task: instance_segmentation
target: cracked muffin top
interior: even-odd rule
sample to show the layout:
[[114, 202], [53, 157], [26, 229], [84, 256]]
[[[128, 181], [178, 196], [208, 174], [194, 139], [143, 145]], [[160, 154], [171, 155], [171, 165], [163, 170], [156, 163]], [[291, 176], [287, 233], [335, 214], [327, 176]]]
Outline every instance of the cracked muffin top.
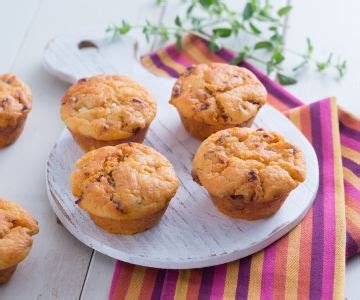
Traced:
[[61, 117], [71, 131], [99, 140], [107, 141], [117, 139], [127, 138], [131, 136], [149, 125], [156, 115], [156, 102], [149, 92], [137, 83], [128, 77], [115, 75], [99, 75], [89, 78], [81, 79], [68, 89], [62, 100]]
[[19, 118], [23, 116], [28, 114], [31, 110], [32, 106], [32, 96], [29, 88], [20, 78], [15, 75], [11, 74], [4, 74], [0, 76], [0, 130], [4, 127], [11, 126], [15, 126]]
[[0, 198], [0, 269], [6, 269], [21, 262], [28, 254], [32, 245], [32, 235], [37, 234], [39, 230], [36, 220], [23, 209], [19, 204]]
[[173, 88], [170, 103], [174, 105], [184, 117], [193, 119], [197, 121], [213, 125], [220, 124], [232, 124], [237, 125], [250, 119], [255, 116], [258, 110], [266, 103], [267, 93], [265, 88], [252, 72], [244, 68], [232, 65], [217, 63], [201, 64], [190, 67], [178, 78]]
[[91, 151], [87, 153], [76, 162], [76, 169], [71, 175], [71, 185], [74, 196], [78, 198], [77, 203], [80, 207], [90, 213], [100, 217], [104, 217], [116, 220], [132, 218], [139, 218], [157, 212], [166, 207], [171, 199], [175, 194], [179, 184], [176, 174], [171, 164], [162, 154], [147, 146], [135, 143], [126, 143], [115, 146], [108, 146]]
[[248, 128], [230, 128], [216, 133], [207, 138], [201, 145], [197, 151], [193, 161], [193, 172], [194, 180], [199, 180], [212, 196], [219, 197], [229, 197], [233, 199], [242, 199], [246, 201], [272, 201], [284, 196], [297, 187], [299, 183], [305, 181], [305, 160], [300, 149], [287, 141], [279, 134], [261, 129], [256, 130]]

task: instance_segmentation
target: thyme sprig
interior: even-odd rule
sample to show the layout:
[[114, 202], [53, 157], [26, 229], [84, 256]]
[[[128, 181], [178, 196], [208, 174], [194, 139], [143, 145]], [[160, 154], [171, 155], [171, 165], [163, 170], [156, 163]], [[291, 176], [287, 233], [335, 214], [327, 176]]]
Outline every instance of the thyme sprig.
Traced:
[[[135, 29], [141, 29], [148, 43], [153, 36], [160, 36], [164, 43], [174, 38], [179, 49], [183, 49], [182, 37], [187, 34], [193, 34], [208, 41], [210, 50], [215, 52], [222, 48], [221, 43], [225, 38], [238, 37], [240, 33], [250, 37], [238, 52], [236, 56], [230, 63], [239, 65], [244, 59], [251, 60], [264, 65], [268, 74], [275, 74], [279, 82], [284, 85], [297, 83], [296, 77], [299, 72], [309, 65], [314, 65], [319, 72], [334, 70], [341, 79], [346, 73], [346, 61], [339, 59], [335, 62], [332, 52], [324, 61], [317, 61], [313, 56], [314, 48], [310, 39], [306, 39], [306, 49], [302, 54], [285, 47], [284, 31], [287, 26], [285, 19], [293, 7], [289, 5], [276, 9], [271, 5], [270, 0], [247, 0], [242, 12], [231, 9], [223, 0], [183, 0], [182, 2], [186, 9], [184, 14], [176, 16], [172, 25], [162, 23], [158, 24], [146, 20], [144, 24], [134, 26], [123, 19], [120, 25], [111, 25], [107, 30], [115, 38], [120, 35], [124, 35]], [[300, 62], [290, 69], [291, 75], [287, 74], [282, 64], [289, 53], [300, 58]], [[157, 5], [163, 5], [167, 0], [156, 0]]]

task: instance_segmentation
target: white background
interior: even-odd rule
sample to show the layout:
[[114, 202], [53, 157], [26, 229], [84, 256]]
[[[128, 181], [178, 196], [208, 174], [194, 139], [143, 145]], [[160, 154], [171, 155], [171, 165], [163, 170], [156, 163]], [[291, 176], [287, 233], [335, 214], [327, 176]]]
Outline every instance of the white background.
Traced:
[[[19, 202], [39, 220], [41, 232], [34, 239], [34, 246], [29, 256], [18, 268], [11, 281], [0, 289], [0, 299], [95, 299], [107, 299], [115, 261], [91, 250], [72, 237], [62, 226], [58, 224], [47, 200], [45, 185], [45, 164], [51, 148], [64, 126], [59, 117], [60, 101], [67, 85], [50, 76], [42, 66], [42, 53], [46, 44], [51, 38], [64, 32], [75, 31], [85, 28], [100, 27], [106, 28], [109, 23], [116, 22], [124, 18], [134, 22], [147, 18], [156, 21], [172, 22], [174, 14], [177, 10], [173, 3], [177, 0], [170, 0], [168, 7], [161, 9], [153, 5], [154, 0], [108, 0], [104, 1], [76, 0], [53, 1], [49, 0], [0, 0], [1, 11], [0, 26], [0, 73], [12, 72], [21, 76], [31, 87], [33, 94], [33, 108], [23, 134], [16, 144], [0, 151], [0, 196]], [[340, 104], [360, 116], [360, 106], [358, 98], [360, 93], [360, 77], [356, 75], [360, 64], [360, 19], [358, 15], [360, 4], [358, 0], [340, 1], [336, 0], [293, 1], [294, 8], [288, 20], [289, 29], [286, 34], [288, 47], [300, 50], [304, 48], [304, 38], [308, 36], [312, 37], [316, 50], [316, 55], [321, 57], [330, 51], [341, 54], [347, 60], [349, 69], [343, 81], [335, 81], [332, 76], [321, 76], [310, 70], [301, 77], [300, 84], [287, 88], [306, 103], [330, 96], [336, 96]], [[347, 262], [346, 281], [346, 298], [357, 299], [360, 294], [360, 257], [356, 257]], [[239, 1], [231, 0], [232, 5], [237, 6]], [[275, 0], [279, 3], [285, 1]]]

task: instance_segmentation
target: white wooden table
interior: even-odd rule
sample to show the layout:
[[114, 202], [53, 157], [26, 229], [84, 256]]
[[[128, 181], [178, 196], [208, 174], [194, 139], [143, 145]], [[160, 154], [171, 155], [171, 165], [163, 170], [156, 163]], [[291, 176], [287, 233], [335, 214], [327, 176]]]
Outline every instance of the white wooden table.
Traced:
[[[29, 257], [21, 264], [11, 281], [0, 289], [0, 299], [107, 299], [115, 261], [98, 253], [85, 246], [68, 233], [62, 225], [58, 224], [47, 200], [45, 185], [45, 163], [51, 148], [64, 126], [59, 117], [60, 100], [67, 86], [48, 74], [41, 65], [43, 48], [53, 36], [69, 31], [92, 27], [104, 27], [123, 18], [136, 22], [145, 18], [157, 21], [171, 22], [175, 10], [172, 3], [163, 9], [155, 8], [151, 0], [134, 0], [130, 1], [108, 0], [104, 1], [72, 0], [53, 1], [49, 0], [1, 0], [0, 36], [1, 40], [0, 55], [0, 73], [11, 72], [18, 74], [30, 85], [33, 93], [33, 108], [23, 135], [15, 145], [0, 151], [0, 196], [18, 201], [39, 219], [41, 231], [35, 238], [34, 245]], [[360, 93], [360, 80], [356, 72], [360, 65], [360, 30], [360, 20], [357, 15], [360, 8], [360, 2], [356, 0], [341, 1], [337, 0], [304, 1], [293, 1], [294, 8], [288, 21], [290, 28], [287, 33], [287, 45], [292, 48], [304, 47], [302, 42], [306, 36], [312, 37], [319, 55], [332, 51], [340, 54], [347, 59], [349, 67], [346, 77], [340, 82], [335, 81], [329, 76], [321, 76], [311, 71], [305, 74], [298, 84], [287, 88], [304, 101], [308, 103], [327, 96], [337, 96], [340, 104], [360, 116], [360, 103], [357, 98]], [[346, 295], [348, 299], [358, 299], [360, 294], [360, 255], [347, 263], [346, 280]], [[232, 0], [232, 4], [236, 5], [238, 1]]]

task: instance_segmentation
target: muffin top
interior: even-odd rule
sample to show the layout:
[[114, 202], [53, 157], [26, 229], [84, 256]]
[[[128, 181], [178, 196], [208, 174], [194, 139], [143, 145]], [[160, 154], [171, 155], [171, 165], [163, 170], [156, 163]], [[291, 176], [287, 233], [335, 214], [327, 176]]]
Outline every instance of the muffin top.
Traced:
[[244, 68], [232, 65], [217, 63], [201, 64], [190, 67], [178, 78], [173, 88], [170, 103], [174, 105], [179, 111], [182, 116], [212, 125], [224, 124], [230, 124], [239, 125], [255, 116], [258, 111], [266, 101], [267, 93], [265, 88], [252, 72]]
[[118, 139], [127, 138], [131, 136], [149, 125], [156, 115], [156, 102], [148, 92], [141, 86], [130, 78], [125, 76], [109, 75], [99, 75], [85, 79], [81, 79], [69, 88], [62, 99], [61, 116], [63, 120], [71, 131], [99, 140], [108, 141]]
[[32, 96], [29, 88], [20, 78], [15, 75], [9, 74], [0, 75], [0, 130], [4, 127], [11, 126], [15, 126], [18, 120], [22, 116], [27, 115], [30, 111], [32, 107]]
[[198, 180], [208, 191], [212, 195], [216, 197], [228, 197], [233, 200], [256, 201], [263, 202], [275, 200], [287, 194], [305, 180], [305, 160], [300, 149], [287, 141], [279, 134], [261, 129], [256, 130], [248, 128], [231, 128], [214, 133], [204, 141], [196, 152], [193, 162], [193, 172], [194, 180]]
[[97, 216], [118, 220], [142, 217], [156, 212], [167, 207], [168, 203], [175, 194], [179, 184], [176, 174], [170, 162], [162, 155], [150, 147], [141, 144], [133, 143], [125, 143], [115, 146], [107, 146], [89, 152], [79, 159], [76, 164], [77, 169], [71, 174], [71, 185], [74, 196], [78, 198], [77, 204], [86, 211]]
[[23, 260], [28, 254], [31, 248], [32, 242], [32, 235], [39, 233], [39, 228], [36, 220], [23, 209], [19, 204], [0, 198], [0, 269], [5, 269], [17, 264]]

